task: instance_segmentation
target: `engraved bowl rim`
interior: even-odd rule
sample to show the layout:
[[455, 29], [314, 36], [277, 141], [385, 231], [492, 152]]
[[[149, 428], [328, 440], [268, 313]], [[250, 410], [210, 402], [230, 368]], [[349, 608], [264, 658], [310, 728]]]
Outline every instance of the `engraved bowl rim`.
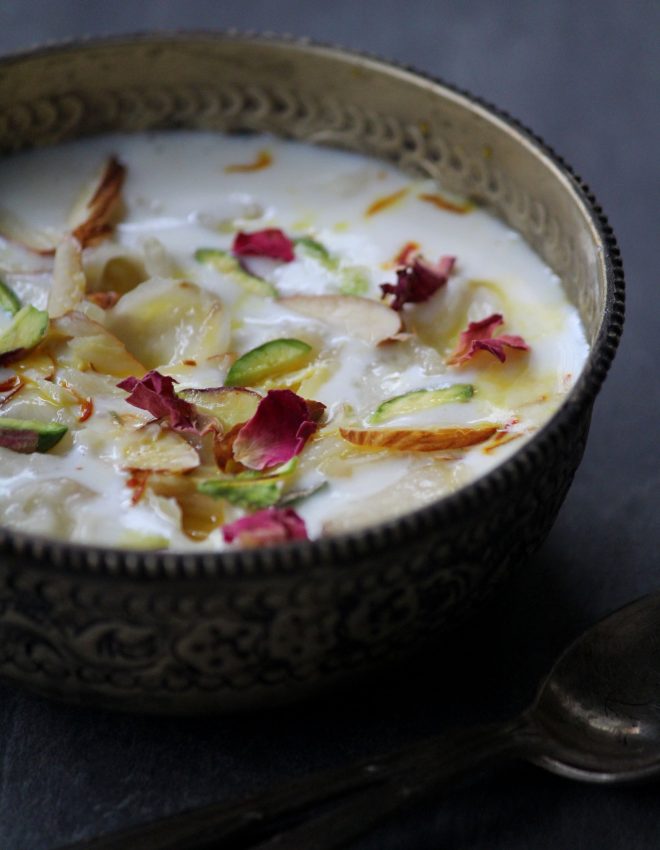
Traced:
[[360, 529], [310, 541], [300, 541], [264, 548], [220, 552], [144, 551], [80, 544], [23, 532], [0, 526], [0, 552], [47, 561], [49, 569], [66, 573], [133, 579], [170, 579], [265, 578], [329, 564], [349, 567], [355, 559], [403, 544], [428, 529], [473, 514], [486, 501], [505, 496], [507, 490], [526, 467], [541, 469], [570, 435], [574, 424], [594, 402], [612, 363], [622, 334], [625, 311], [625, 294], [623, 265], [615, 235], [593, 193], [575, 170], [540, 137], [520, 121], [487, 100], [409, 64], [368, 52], [291, 34], [232, 29], [222, 30], [157, 30], [57, 39], [0, 55], [0, 67], [51, 53], [67, 53], [90, 48], [150, 42], [176, 43], [231, 40], [287, 47], [310, 55], [328, 53], [340, 58], [368, 61], [385, 71], [400, 70], [459, 100], [468, 109], [480, 108], [489, 120], [498, 119], [541, 158], [555, 167], [569, 182], [575, 200], [581, 205], [602, 244], [606, 291], [598, 332], [578, 380], [553, 416], [523, 446], [485, 475], [421, 508], [396, 518]]

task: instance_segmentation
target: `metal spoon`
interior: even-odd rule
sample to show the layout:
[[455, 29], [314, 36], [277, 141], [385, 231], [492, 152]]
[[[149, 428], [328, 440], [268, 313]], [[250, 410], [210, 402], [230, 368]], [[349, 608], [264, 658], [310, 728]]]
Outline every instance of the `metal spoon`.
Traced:
[[660, 592], [645, 597], [617, 611], [587, 631], [564, 652], [542, 684], [532, 707], [512, 723], [472, 728], [435, 736], [396, 752], [300, 780], [234, 805], [218, 804], [157, 821], [146, 826], [71, 846], [68, 850], [190, 850], [255, 848], [273, 850], [338, 850], [387, 817], [415, 801], [431, 797], [479, 765], [507, 758], [523, 758], [566, 777], [599, 783], [641, 780], [660, 773]]

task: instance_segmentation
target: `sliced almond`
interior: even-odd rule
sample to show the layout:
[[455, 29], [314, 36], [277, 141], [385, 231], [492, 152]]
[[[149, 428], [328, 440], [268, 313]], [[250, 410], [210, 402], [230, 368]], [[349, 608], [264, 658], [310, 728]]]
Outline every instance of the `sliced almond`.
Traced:
[[177, 473], [187, 472], [198, 467], [200, 463], [199, 455], [193, 446], [177, 433], [162, 428], [156, 424], [136, 428], [122, 425], [115, 442], [119, 465], [132, 470], [144, 470]]
[[91, 370], [83, 371], [66, 366], [60, 363], [57, 368], [56, 380], [61, 384], [68, 387], [80, 396], [87, 399], [104, 398], [104, 405], [112, 399], [125, 399], [125, 391], [120, 389], [117, 385], [117, 377]]
[[261, 399], [260, 395], [252, 390], [236, 387], [223, 387], [219, 388], [206, 388], [202, 389], [190, 388], [181, 390], [178, 395], [185, 400], [196, 405], [201, 412], [216, 417], [221, 423], [223, 428], [226, 432], [239, 423], [244, 423], [254, 415]]
[[420, 429], [339, 429], [342, 437], [352, 444], [366, 448], [379, 450], [428, 452], [466, 447], [483, 442], [488, 439], [497, 431], [499, 426], [494, 423], [471, 427], [460, 427], [428, 430]]
[[218, 298], [193, 283], [165, 278], [153, 278], [144, 282], [122, 297], [114, 308], [106, 310], [107, 326], [141, 362], [151, 369], [191, 359], [200, 362], [209, 357], [226, 353], [230, 339], [229, 317]]
[[179, 266], [160, 240], [152, 236], [143, 239], [141, 244], [147, 277], [178, 278], [182, 276], [182, 272]]
[[64, 387], [47, 380], [31, 379], [26, 381], [20, 391], [13, 394], [6, 399], [2, 407], [3, 416], [19, 419], [35, 420], [47, 422], [56, 420], [60, 423], [74, 428], [80, 415], [80, 408], [77, 398]]
[[45, 256], [54, 255], [60, 236], [29, 226], [12, 213], [6, 210], [0, 210], [0, 236], [10, 242], [17, 244], [34, 253]]
[[401, 319], [398, 314], [383, 303], [364, 297], [344, 295], [297, 295], [280, 299], [279, 303], [293, 311], [336, 327], [359, 339], [375, 344], [394, 336], [401, 330]]
[[[104, 166], [99, 178], [83, 193], [69, 216], [68, 222], [71, 234], [80, 244], [82, 248], [95, 244], [110, 234], [113, 230], [111, 220], [119, 205], [126, 172], [125, 168], [115, 157], [111, 157]], [[0, 236], [35, 253], [48, 256], [54, 255], [64, 233], [57, 234], [31, 227], [8, 211], [0, 211]]]
[[65, 236], [57, 247], [55, 255], [52, 284], [48, 299], [48, 313], [51, 318], [57, 318], [76, 308], [83, 298], [86, 291], [86, 278], [82, 267], [81, 248], [77, 240], [70, 236]]
[[[147, 370], [126, 348], [122, 342], [97, 322], [80, 312], [72, 311], [54, 320], [51, 324], [50, 334], [47, 343], [48, 348], [54, 348], [56, 359], [83, 371], [90, 369], [101, 373], [118, 377], [126, 377], [130, 376], [141, 377]], [[63, 351], [58, 344], [58, 337], [60, 342], [65, 341]]]
[[73, 235], [83, 247], [94, 244], [109, 235], [112, 231], [111, 219], [117, 209], [121, 199], [121, 193], [126, 173], [125, 167], [113, 155], [105, 164], [99, 178], [83, 194], [72, 210], [68, 222]]

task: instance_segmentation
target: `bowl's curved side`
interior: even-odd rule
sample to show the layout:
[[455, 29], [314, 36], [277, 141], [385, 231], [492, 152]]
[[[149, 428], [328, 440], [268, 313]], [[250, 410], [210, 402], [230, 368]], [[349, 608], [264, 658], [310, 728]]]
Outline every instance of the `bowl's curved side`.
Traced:
[[483, 505], [479, 514], [467, 514], [457, 521], [444, 523], [397, 546], [381, 546], [356, 559], [348, 571], [345, 564], [322, 564], [303, 573], [270, 578], [239, 576], [225, 580], [163, 581], [93, 577], [52, 571], [48, 565], [9, 557], [0, 564], [0, 674], [47, 696], [132, 711], [179, 714], [234, 710], [296, 699], [313, 689], [327, 686], [389, 658], [408, 653], [434, 633], [448, 629], [466, 610], [482, 600], [509, 571], [538, 547], [550, 529], [584, 450], [590, 414], [586, 411], [556, 461], [540, 474], [530, 464], [525, 475], [511, 480], [506, 500]]
[[103, 550], [30, 537], [0, 528], [0, 672], [47, 694], [137, 710], [184, 712], [226, 709], [289, 697], [410, 647], [430, 632], [445, 627], [544, 540], [582, 456], [593, 402], [616, 348], [623, 314], [621, 265], [614, 239], [595, 203], [571, 172], [521, 128], [465, 95], [402, 68], [327, 47], [259, 38], [203, 35], [128, 37], [48, 49], [0, 60], [0, 153], [98, 132], [187, 127], [231, 131], [262, 131], [357, 150], [393, 161], [409, 171], [441, 179], [449, 188], [477, 198], [519, 231], [561, 277], [583, 320], [593, 350], [581, 377], [554, 418], [512, 458], [463, 490], [401, 519], [353, 533], [310, 543], [219, 556]]

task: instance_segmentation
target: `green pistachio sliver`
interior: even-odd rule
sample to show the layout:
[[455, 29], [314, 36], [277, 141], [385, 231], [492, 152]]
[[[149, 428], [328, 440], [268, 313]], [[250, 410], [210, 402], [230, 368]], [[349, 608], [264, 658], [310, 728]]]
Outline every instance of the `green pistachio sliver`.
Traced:
[[307, 365], [314, 355], [312, 347], [303, 341], [292, 338], [282, 338], [269, 341], [247, 352], [235, 361], [228, 372], [224, 382], [227, 387], [255, 386], [265, 379], [293, 371]]
[[229, 251], [213, 248], [198, 248], [194, 255], [196, 262], [213, 268], [220, 273], [226, 275], [243, 287], [246, 291], [256, 295], [274, 297], [278, 294], [276, 288], [269, 282], [246, 271], [239, 262]]
[[197, 487], [198, 491], [214, 498], [224, 498], [232, 504], [248, 509], [259, 509], [269, 507], [276, 504], [279, 500], [283, 484], [277, 479], [261, 479], [257, 480], [243, 479], [215, 479], [200, 482]]
[[334, 255], [320, 242], [310, 237], [300, 237], [295, 240], [296, 247], [301, 247], [306, 254], [316, 260], [327, 269], [338, 274], [340, 279], [340, 290], [341, 294], [358, 296], [366, 294], [369, 290], [370, 280], [366, 270], [358, 266], [348, 266], [342, 267], [340, 260]]
[[0, 355], [24, 349], [30, 349], [35, 347], [45, 335], [48, 328], [49, 320], [48, 312], [36, 309], [31, 305], [26, 305], [14, 314], [11, 325], [0, 335]]
[[430, 409], [447, 403], [468, 401], [474, 396], [474, 386], [470, 384], [457, 384], [438, 389], [422, 389], [411, 392], [383, 401], [369, 418], [370, 423], [377, 424], [394, 417]]
[[0, 445], [11, 450], [21, 453], [31, 453], [35, 452], [46, 453], [58, 443], [68, 431], [67, 426], [57, 422], [45, 422], [33, 420], [25, 420], [6, 417], [1, 417], [0, 422]]
[[349, 266], [341, 270], [341, 279], [340, 290], [341, 294], [346, 295], [361, 296], [366, 294], [369, 290], [370, 280], [365, 270], [358, 266]]
[[305, 253], [315, 259], [324, 266], [330, 270], [336, 270], [338, 266], [338, 261], [328, 250], [323, 244], [310, 237], [300, 237], [295, 240], [295, 245], [301, 247]]
[[18, 313], [21, 308], [21, 303], [19, 299], [10, 287], [0, 278], [0, 309], [12, 315]]

